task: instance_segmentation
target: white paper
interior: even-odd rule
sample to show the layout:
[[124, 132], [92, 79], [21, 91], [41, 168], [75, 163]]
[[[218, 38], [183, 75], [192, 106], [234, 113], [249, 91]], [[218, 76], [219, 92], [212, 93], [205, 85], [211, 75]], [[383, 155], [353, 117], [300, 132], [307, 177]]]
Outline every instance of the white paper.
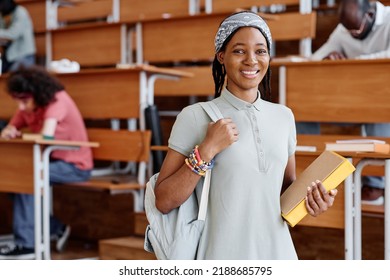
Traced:
[[373, 139], [350, 139], [348, 140], [337, 140], [336, 143], [357, 144], [368, 144], [372, 143], [381, 144], [385, 144], [386, 142], [381, 140]]
[[316, 152], [317, 149], [316, 146], [299, 146], [299, 144], [296, 148], [296, 151], [311, 152]]

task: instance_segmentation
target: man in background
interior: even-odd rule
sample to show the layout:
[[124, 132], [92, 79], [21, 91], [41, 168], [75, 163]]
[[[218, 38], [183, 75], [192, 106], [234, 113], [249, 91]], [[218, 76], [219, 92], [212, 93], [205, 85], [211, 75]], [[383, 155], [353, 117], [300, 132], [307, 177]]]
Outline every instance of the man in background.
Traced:
[[[325, 44], [318, 49], [311, 57], [312, 60], [323, 60], [327, 59], [331, 60], [352, 59], [373, 59], [390, 58], [390, 6], [385, 6], [379, 2], [371, 2], [368, 0], [341, 0], [339, 8], [339, 23]], [[384, 201], [384, 181], [382, 177], [363, 177], [362, 203], [381, 205]], [[363, 124], [366, 136], [390, 137], [390, 124], [386, 123], [380, 124]], [[307, 134], [320, 134], [320, 123], [311, 123], [297, 123], [297, 132]], [[375, 98], [375, 92], [372, 97]]]

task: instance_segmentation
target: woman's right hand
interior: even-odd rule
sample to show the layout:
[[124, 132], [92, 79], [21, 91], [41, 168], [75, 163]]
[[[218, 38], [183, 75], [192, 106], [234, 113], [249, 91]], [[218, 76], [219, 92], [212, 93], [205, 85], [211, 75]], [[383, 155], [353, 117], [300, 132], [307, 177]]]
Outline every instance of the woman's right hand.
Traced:
[[21, 131], [17, 130], [16, 127], [15, 127], [11, 125], [7, 125], [1, 132], [1, 138], [10, 139], [12, 139], [21, 136]]
[[236, 125], [231, 118], [225, 118], [221, 119], [214, 123], [214, 122], [209, 123], [205, 139], [199, 146], [199, 152], [201, 156], [203, 161], [209, 161], [213, 159], [218, 153], [225, 149], [238, 140], [239, 133]]

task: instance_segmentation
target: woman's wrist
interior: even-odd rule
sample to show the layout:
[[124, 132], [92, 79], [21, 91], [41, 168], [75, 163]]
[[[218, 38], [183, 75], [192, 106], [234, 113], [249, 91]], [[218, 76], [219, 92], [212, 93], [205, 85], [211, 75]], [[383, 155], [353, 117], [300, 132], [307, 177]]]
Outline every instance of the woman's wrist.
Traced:
[[213, 150], [206, 144], [203, 143], [199, 145], [198, 148], [199, 153], [202, 159], [207, 162], [211, 161], [215, 156], [215, 153], [213, 153]]

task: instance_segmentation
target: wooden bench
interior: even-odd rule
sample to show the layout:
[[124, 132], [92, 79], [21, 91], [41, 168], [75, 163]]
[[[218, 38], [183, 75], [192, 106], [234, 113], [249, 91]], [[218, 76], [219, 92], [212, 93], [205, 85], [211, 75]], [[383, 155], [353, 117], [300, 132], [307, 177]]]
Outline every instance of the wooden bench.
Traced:
[[145, 187], [146, 167], [149, 160], [150, 151], [151, 135], [151, 131], [142, 131], [138, 130], [134, 131], [123, 130], [101, 129], [88, 129], [88, 134], [89, 140], [100, 144], [99, 148], [93, 149], [93, 157], [95, 161], [100, 160], [126, 162], [132, 162], [138, 164], [137, 170], [137, 174], [116, 174], [105, 176], [95, 176], [86, 182], [66, 184], [68, 187], [72, 187], [78, 189], [82, 188], [97, 191], [105, 190], [112, 194], [128, 192], [132, 193], [134, 197], [134, 211], [142, 211], [143, 207], [143, 190]]

